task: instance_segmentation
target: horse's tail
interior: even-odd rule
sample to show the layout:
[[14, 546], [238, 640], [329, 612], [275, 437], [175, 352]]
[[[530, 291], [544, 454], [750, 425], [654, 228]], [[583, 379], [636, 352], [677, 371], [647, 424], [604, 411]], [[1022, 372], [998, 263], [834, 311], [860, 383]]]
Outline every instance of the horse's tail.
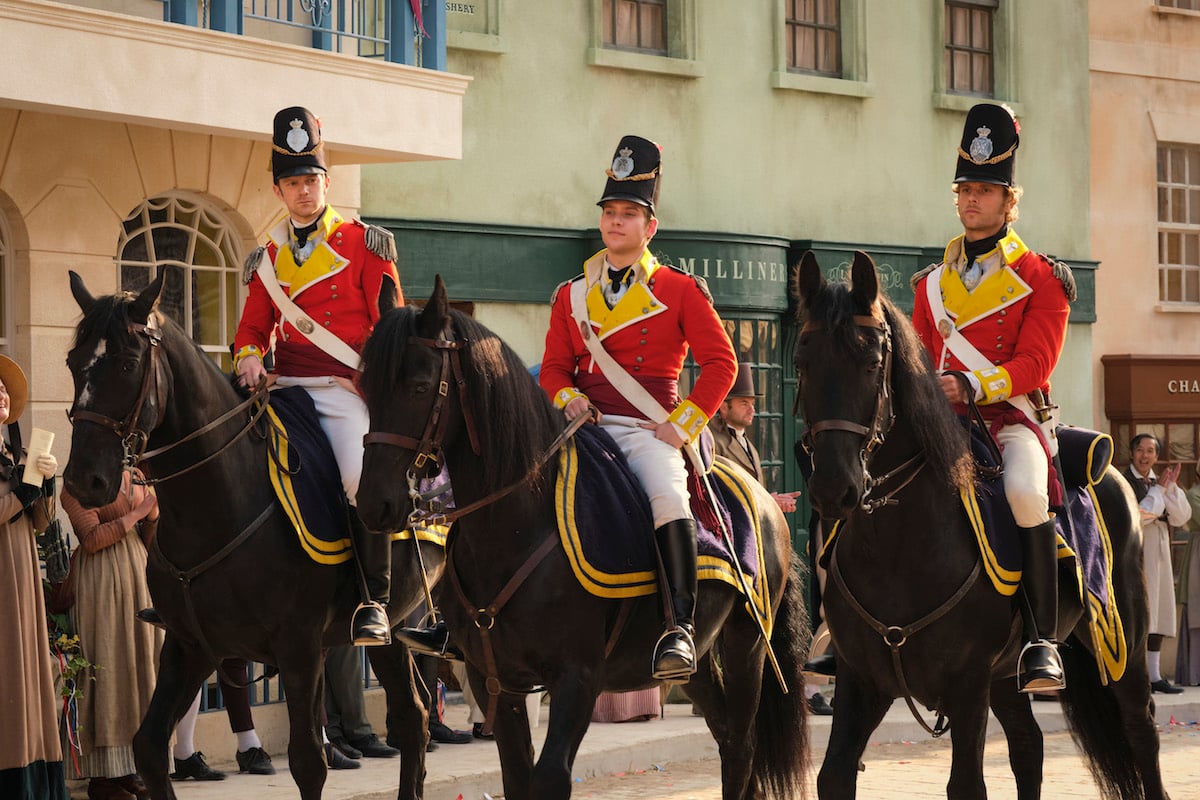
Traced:
[[1062, 700], [1068, 726], [1074, 740], [1087, 759], [1089, 768], [1103, 798], [1107, 800], [1141, 800], [1144, 796], [1142, 780], [1130, 741], [1122, 732], [1127, 729], [1120, 715], [1118, 704], [1111, 685], [1106, 687], [1101, 684], [1093, 654], [1074, 636], [1068, 646], [1059, 647], [1067, 674], [1067, 686]]
[[807, 796], [807, 776], [811, 763], [808, 738], [807, 709], [802, 668], [809, 636], [807, 613], [803, 598], [803, 568], [797, 554], [793, 553], [784, 594], [774, 621], [771, 643], [788, 687], [788, 693], [784, 694], [769, 660], [765, 661], [763, 680], [755, 723], [756, 742], [752, 776], [754, 797], [803, 798]]

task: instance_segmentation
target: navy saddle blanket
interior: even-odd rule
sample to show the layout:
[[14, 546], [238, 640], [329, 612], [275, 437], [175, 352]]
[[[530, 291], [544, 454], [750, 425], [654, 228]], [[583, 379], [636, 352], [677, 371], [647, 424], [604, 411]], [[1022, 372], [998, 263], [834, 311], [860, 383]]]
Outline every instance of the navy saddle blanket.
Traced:
[[[353, 554], [348, 531], [348, 514], [352, 512], [347, 503], [337, 463], [310, 396], [301, 386], [273, 389], [269, 396], [268, 473], [277, 498], [296, 532], [301, 546], [315, 563], [338, 564], [351, 560]], [[431, 541], [444, 546], [448, 528], [440, 525], [422, 525], [416, 532], [419, 539]], [[393, 540], [411, 538], [412, 530], [391, 533]]]
[[[1121, 622], [1112, 594], [1112, 553], [1106, 525], [1093, 486], [1102, 479], [1111, 459], [1112, 443], [1107, 434], [1064, 426], [1057, 431], [1066, 487], [1065, 505], [1055, 508], [1060, 566], [1070, 569], [1078, 579], [1079, 597], [1087, 609], [1099, 663], [1112, 679], [1119, 679], [1124, 670], [1126, 650]], [[997, 592], [1007, 596], [1016, 593], [1022, 572], [1022, 555], [1015, 522], [1005, 496], [1002, 478], [977, 481], [974, 491], [962, 490], [961, 499], [980, 546], [985, 571]], [[978, 431], [972, 426], [972, 448], [977, 461], [990, 466], [990, 456], [977, 439]]]
[[[580, 585], [594, 595], [611, 599], [651, 595], [657, 591], [656, 558], [653, 540], [653, 522], [648, 499], [613, 439], [599, 426], [584, 425], [559, 453], [559, 470], [555, 486], [556, 511], [561, 542]], [[762, 541], [759, 516], [749, 476], [724, 462], [717, 461], [707, 477], [731, 532], [741, 569], [750, 588], [750, 599], [764, 614], [769, 607], [769, 592], [759, 566], [762, 562]], [[745, 593], [720, 534], [698, 525], [698, 572], [700, 579], [722, 580]]]

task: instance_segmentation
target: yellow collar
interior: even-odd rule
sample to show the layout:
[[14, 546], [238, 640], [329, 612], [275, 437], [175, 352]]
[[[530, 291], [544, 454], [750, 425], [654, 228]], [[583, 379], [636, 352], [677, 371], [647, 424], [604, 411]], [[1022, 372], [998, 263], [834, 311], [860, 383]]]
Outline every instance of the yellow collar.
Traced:
[[[982, 261], [998, 251], [1006, 265], [1010, 265], [1019, 259], [1029, 250], [1017, 234], [1014, 229], [1010, 227], [1006, 235], [999, 240], [996, 247], [988, 253], [979, 257]], [[964, 257], [963, 253], [964, 235], [960, 235], [954, 239], [950, 241], [945, 250], [943, 261], [946, 265], [957, 265]]]
[[[324, 213], [318, 222], [317, 230], [309, 238], [315, 237], [322, 241], [326, 241], [333, 232], [345, 222], [344, 216], [327, 203]], [[281, 250], [293, 240], [293, 228], [291, 218], [286, 216], [272, 228], [268, 234], [269, 239]]]

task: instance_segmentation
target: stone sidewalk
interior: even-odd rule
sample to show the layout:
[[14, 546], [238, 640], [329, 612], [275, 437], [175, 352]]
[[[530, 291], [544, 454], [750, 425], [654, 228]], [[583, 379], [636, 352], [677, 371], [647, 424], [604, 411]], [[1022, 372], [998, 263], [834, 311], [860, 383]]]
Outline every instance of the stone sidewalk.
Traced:
[[[660, 764], [716, 758], [716, 747], [701, 718], [692, 716], [687, 704], [667, 705], [665, 717], [651, 721], [619, 724], [596, 723], [591, 726], [578, 754], [574, 772], [576, 779], [648, 769]], [[493, 742], [474, 740], [466, 745], [442, 745], [427, 757], [426, 800], [476, 800], [503, 795], [499, 765]], [[296, 788], [287, 770], [286, 753], [272, 753], [278, 771], [275, 776], [238, 775], [234, 764], [210, 754], [209, 763], [231, 773], [225, 781], [203, 784], [188, 782], [174, 785], [181, 800], [225, 800], [229, 798], [273, 800], [298, 797]], [[328, 800], [391, 800], [396, 797], [399, 763], [396, 759], [364, 759], [360, 770], [330, 771], [323, 796]], [[873, 737], [873, 744], [928, 740], [902, 701], [897, 701]], [[1200, 688], [1190, 688], [1179, 696], [1155, 695], [1160, 724], [1174, 719], [1182, 724], [1200, 719]], [[1034, 711], [1043, 730], [1048, 733], [1066, 730], [1061, 709], [1057, 702], [1034, 702]], [[818, 764], [829, 734], [830, 717], [810, 718], [813, 760]], [[469, 730], [466, 706], [449, 703], [446, 714], [449, 726]], [[544, 726], [534, 731], [534, 740], [539, 746], [545, 730]], [[993, 736], [1000, 736], [998, 723], [989, 726]]]

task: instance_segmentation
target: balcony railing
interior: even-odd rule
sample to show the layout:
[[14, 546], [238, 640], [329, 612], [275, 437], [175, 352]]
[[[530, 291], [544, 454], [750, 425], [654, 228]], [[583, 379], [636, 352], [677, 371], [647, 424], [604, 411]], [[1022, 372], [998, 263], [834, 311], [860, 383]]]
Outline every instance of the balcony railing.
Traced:
[[444, 71], [446, 67], [445, 3], [440, 0], [162, 0], [164, 20], [171, 22], [360, 56]]

